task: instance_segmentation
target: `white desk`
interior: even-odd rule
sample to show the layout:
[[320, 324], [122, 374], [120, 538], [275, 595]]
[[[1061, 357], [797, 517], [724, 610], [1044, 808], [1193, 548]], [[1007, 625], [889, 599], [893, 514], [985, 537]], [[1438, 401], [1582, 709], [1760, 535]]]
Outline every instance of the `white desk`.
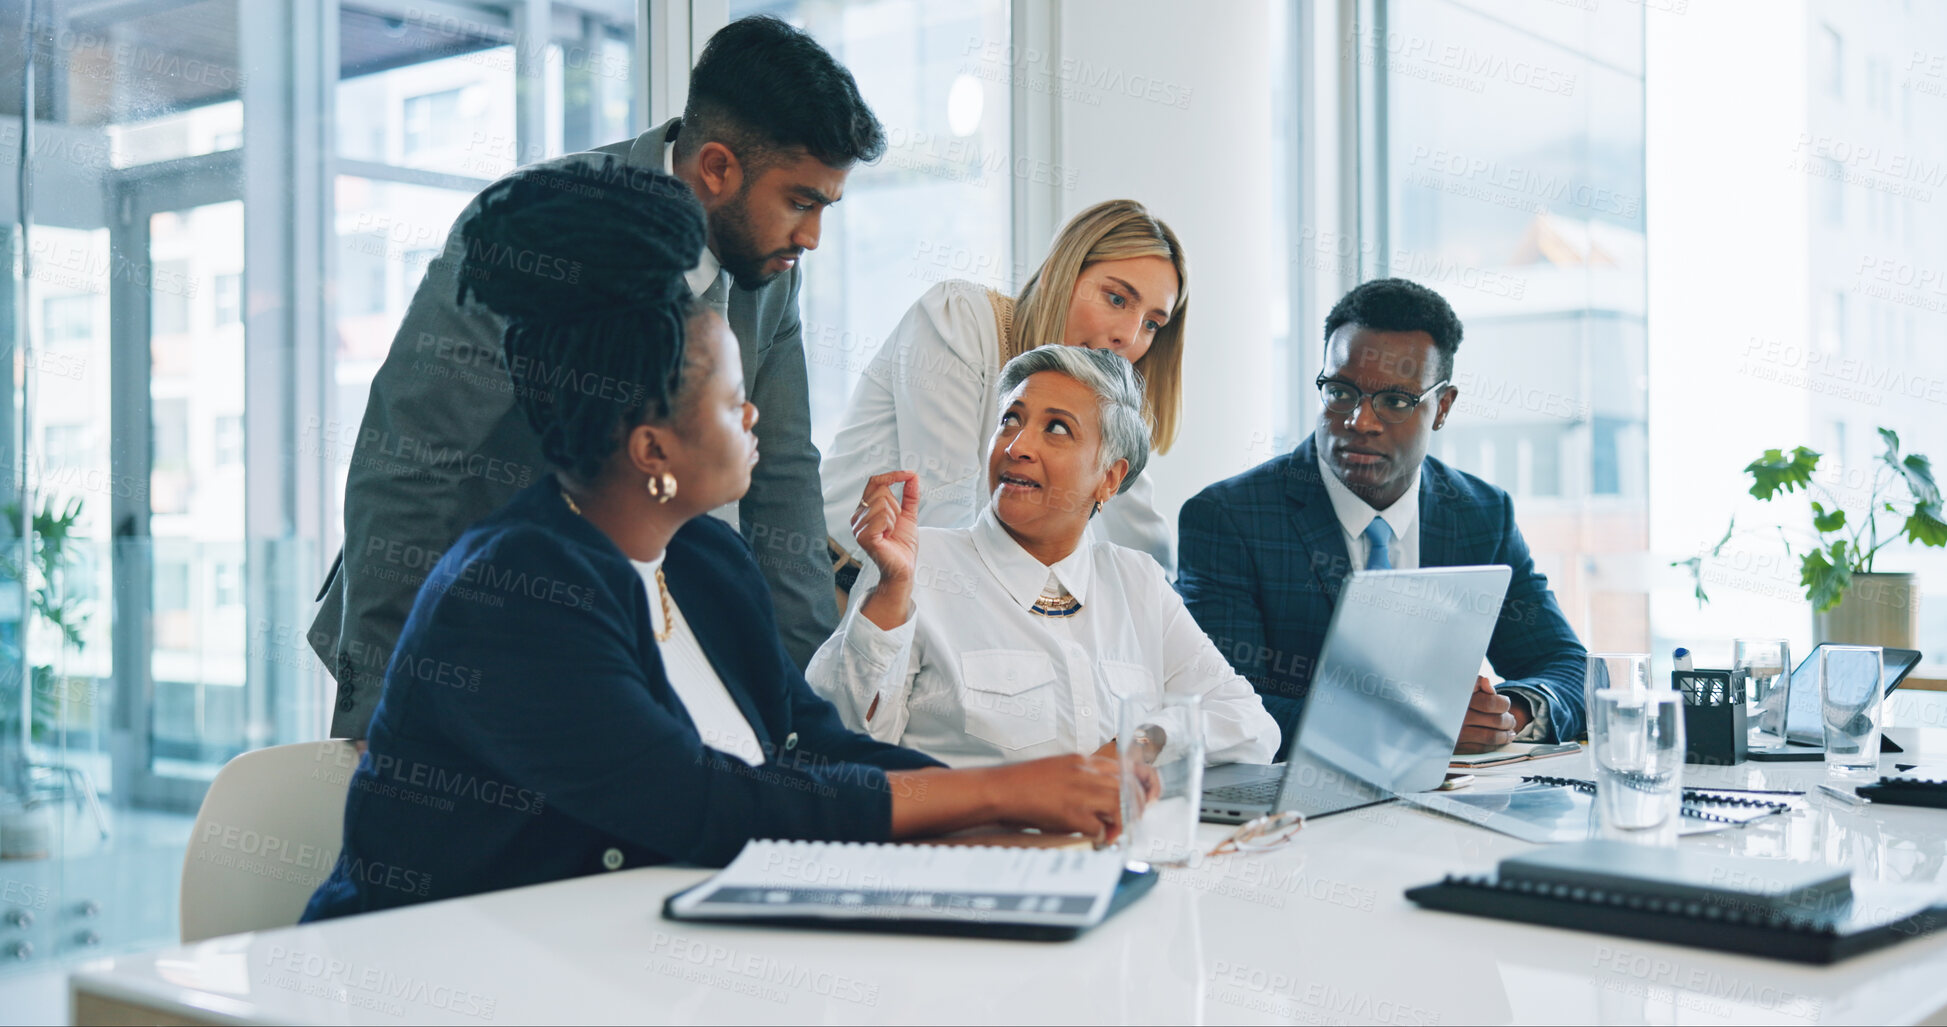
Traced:
[[[1401, 892], [1451, 872], [1484, 872], [1528, 844], [1392, 803], [1315, 821], [1287, 850], [1170, 873], [1148, 897], [1074, 943], [1033, 943], [676, 924], [659, 918], [663, 896], [705, 878], [707, 871], [648, 868], [466, 898], [316, 925], [249, 934], [87, 965], [72, 978], [77, 1022], [122, 1022], [447, 1023], [1382, 1022], [1396, 1024], [1616, 1022], [1912, 1023], [1947, 1016], [1947, 935], [1911, 941], [1826, 968], [1419, 910]], [[1815, 792], [1822, 764], [1752, 764], [1731, 768], [1688, 768], [1688, 783], [1757, 788], [1807, 788], [1810, 810], [1682, 844], [1848, 864], [1865, 878], [1947, 883], [1947, 811], [1881, 806], [1852, 808]], [[1532, 772], [1589, 777], [1586, 755], [1526, 765]], [[1482, 772], [1482, 778], [1520, 776], [1521, 766]], [[1205, 825], [1213, 843], [1225, 829]]]

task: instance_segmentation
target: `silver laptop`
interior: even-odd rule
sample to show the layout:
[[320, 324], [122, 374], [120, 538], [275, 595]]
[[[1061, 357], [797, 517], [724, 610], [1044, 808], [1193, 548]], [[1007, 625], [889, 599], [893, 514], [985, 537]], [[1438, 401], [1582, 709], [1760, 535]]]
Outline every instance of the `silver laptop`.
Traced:
[[1206, 773], [1201, 814], [1207, 822], [1240, 823], [1270, 812], [1296, 810], [1310, 818], [1385, 801], [1401, 793], [1432, 790], [1444, 780], [1470, 701], [1478, 670], [1500, 614], [1512, 573], [1506, 565], [1355, 572], [1347, 578], [1331, 618], [1287, 763], [1274, 766], [1235, 764], [1210, 768]]

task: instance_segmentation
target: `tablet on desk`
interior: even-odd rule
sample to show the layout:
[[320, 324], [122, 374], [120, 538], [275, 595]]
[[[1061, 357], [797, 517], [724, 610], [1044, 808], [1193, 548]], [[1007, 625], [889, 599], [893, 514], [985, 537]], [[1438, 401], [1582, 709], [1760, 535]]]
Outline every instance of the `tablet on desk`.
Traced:
[[[1792, 671], [1787, 688], [1786, 705], [1786, 740], [1784, 744], [1752, 749], [1749, 756], [1754, 759], [1796, 759], [1813, 760], [1823, 758], [1823, 731], [1818, 664], [1820, 653], [1830, 643], [1821, 643]], [[1896, 648], [1882, 648], [1882, 685], [1886, 696], [1891, 694], [1920, 661], [1922, 654], [1916, 650]]]

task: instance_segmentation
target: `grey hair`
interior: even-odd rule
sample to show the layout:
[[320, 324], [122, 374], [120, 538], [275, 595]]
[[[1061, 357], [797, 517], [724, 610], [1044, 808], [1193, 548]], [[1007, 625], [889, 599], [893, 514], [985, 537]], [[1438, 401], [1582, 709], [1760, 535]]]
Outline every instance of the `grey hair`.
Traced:
[[1032, 349], [1008, 361], [1001, 371], [997, 389], [1004, 398], [1034, 374], [1051, 371], [1065, 375], [1088, 387], [1096, 396], [1102, 431], [1100, 467], [1105, 471], [1119, 459], [1128, 460], [1128, 470], [1117, 492], [1128, 491], [1146, 465], [1150, 450], [1149, 430], [1142, 414], [1144, 395], [1141, 377], [1130, 362], [1111, 351], [1075, 346], [1052, 344]]

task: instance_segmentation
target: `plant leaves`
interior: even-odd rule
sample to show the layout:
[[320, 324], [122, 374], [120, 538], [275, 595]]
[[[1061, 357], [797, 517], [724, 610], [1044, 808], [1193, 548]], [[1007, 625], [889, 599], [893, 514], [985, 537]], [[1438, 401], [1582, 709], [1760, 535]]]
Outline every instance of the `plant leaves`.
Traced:
[[1897, 466], [1899, 459], [1900, 442], [1897, 433], [1890, 429], [1883, 427], [1876, 428], [1879, 435], [1886, 446], [1886, 451], [1882, 457], [1888, 464]]
[[1815, 612], [1823, 612], [1838, 605], [1850, 583], [1852, 569], [1846, 557], [1847, 542], [1842, 539], [1833, 543], [1829, 550], [1817, 549], [1807, 552], [1801, 560], [1801, 581]]
[[1915, 542], [1925, 546], [1936, 547], [1947, 545], [1947, 523], [1940, 519], [1938, 504], [1930, 511], [1925, 508], [1918, 509], [1906, 519], [1905, 529], [1909, 537]]
[[1803, 446], [1793, 448], [1789, 458], [1779, 449], [1768, 450], [1743, 470], [1755, 479], [1749, 493], [1760, 500], [1769, 500], [1781, 491], [1786, 492], [1807, 487], [1822, 455]]
[[1816, 530], [1821, 533], [1829, 533], [1837, 531], [1844, 527], [1846, 520], [1846, 515], [1844, 509], [1835, 509], [1828, 513], [1823, 508], [1821, 504], [1815, 501], [1811, 505], [1814, 514], [1813, 523]]
[[1942, 498], [1932, 472], [1929, 458], [1919, 454], [1910, 454], [1895, 466], [1905, 480], [1917, 506], [1929, 508], [1937, 515]]

